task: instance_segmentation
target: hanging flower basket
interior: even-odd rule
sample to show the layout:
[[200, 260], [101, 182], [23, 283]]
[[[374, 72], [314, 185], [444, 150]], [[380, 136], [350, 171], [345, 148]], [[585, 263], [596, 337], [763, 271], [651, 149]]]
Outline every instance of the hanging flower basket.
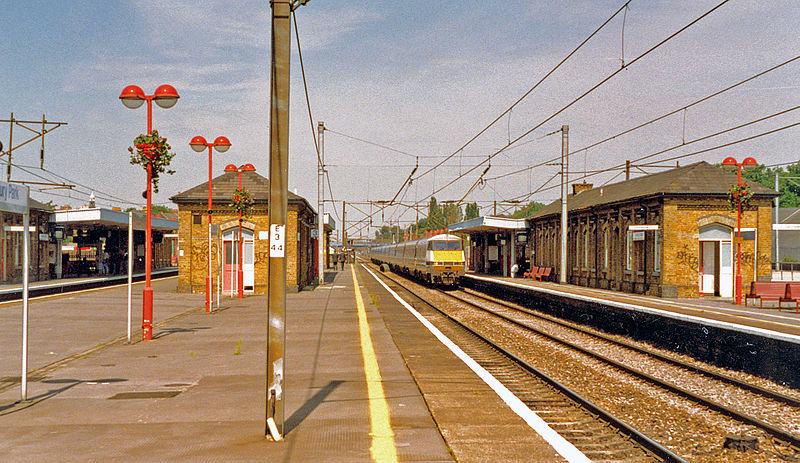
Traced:
[[230, 206], [240, 213], [244, 216], [250, 216], [254, 205], [254, 201], [249, 191], [244, 188], [236, 188], [234, 192]]
[[172, 175], [176, 172], [168, 168], [175, 154], [168, 152], [171, 148], [166, 139], [160, 136], [157, 131], [152, 131], [152, 135], [139, 135], [134, 141], [134, 146], [128, 148], [130, 155], [130, 164], [140, 164], [146, 171], [148, 164], [152, 164], [152, 180], [154, 193], [158, 193], [158, 183], [160, 174], [165, 173]]
[[747, 208], [753, 198], [753, 194], [750, 189], [749, 185], [745, 184], [741, 186], [732, 186], [728, 191], [728, 202], [731, 210], [736, 210], [741, 202], [742, 209]]

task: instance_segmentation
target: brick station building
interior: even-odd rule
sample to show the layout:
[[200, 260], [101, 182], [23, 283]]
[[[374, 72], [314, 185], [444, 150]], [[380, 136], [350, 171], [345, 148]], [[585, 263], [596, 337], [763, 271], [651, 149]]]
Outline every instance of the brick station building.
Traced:
[[[732, 297], [736, 260], [735, 236], [738, 214], [728, 206], [727, 193], [730, 187], [737, 185], [737, 173], [702, 162], [593, 189], [591, 184], [574, 184], [574, 193], [568, 197], [568, 236], [567, 283], [666, 297], [697, 297], [701, 295]], [[772, 199], [778, 195], [775, 191], [747, 181], [755, 196], [742, 215], [742, 258], [743, 292], [747, 291], [751, 281], [771, 280]], [[530, 265], [554, 267], [554, 281], [559, 281], [560, 259], [560, 218], [561, 204], [559, 199], [528, 218]]]
[[[198, 293], [205, 293], [208, 270], [208, 181], [169, 198], [178, 205], [179, 217], [178, 239], [179, 257], [179, 272], [178, 291]], [[234, 190], [238, 187], [239, 175], [235, 170], [212, 179], [212, 227], [217, 229], [211, 241], [214, 294], [221, 280], [223, 296], [235, 292], [237, 285], [239, 215], [230, 205]], [[252, 214], [242, 220], [244, 289], [245, 293], [263, 294], [267, 292], [269, 248], [268, 217], [269, 180], [254, 171], [242, 171], [242, 187], [249, 191], [255, 203]], [[314, 281], [315, 243], [312, 234], [316, 221], [316, 213], [305, 199], [288, 191], [288, 214], [286, 228], [286, 243], [287, 291], [298, 291]]]
[[[33, 199], [29, 199], [30, 217], [29, 229], [30, 235], [29, 274], [30, 282], [51, 279], [51, 273], [49, 263], [55, 260], [55, 251], [48, 238], [43, 240], [41, 236], [49, 233], [49, 225], [50, 207]], [[21, 283], [23, 278], [23, 215], [10, 212], [4, 212], [0, 208], [0, 284], [7, 283]]]

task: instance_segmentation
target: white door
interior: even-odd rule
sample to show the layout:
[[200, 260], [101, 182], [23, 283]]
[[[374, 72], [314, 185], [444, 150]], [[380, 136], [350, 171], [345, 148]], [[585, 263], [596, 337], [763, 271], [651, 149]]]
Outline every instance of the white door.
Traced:
[[[223, 291], [230, 291], [232, 296], [238, 286], [239, 243], [238, 236], [238, 228], [233, 228], [228, 230], [223, 233]], [[243, 244], [242, 266], [243, 276], [243, 290], [246, 292], [254, 292], [254, 235], [252, 230], [242, 229]]]
[[720, 241], [720, 283], [719, 281], [720, 296], [725, 297], [733, 297], [733, 258], [732, 245], [730, 241]]
[[716, 265], [715, 258], [715, 247], [718, 242], [708, 241], [700, 242], [701, 246], [702, 259], [701, 262], [701, 285], [700, 292], [706, 294], [714, 294], [715, 292], [714, 286], [715, 280], [715, 269]]
[[244, 239], [243, 246], [243, 281], [244, 291], [250, 292], [254, 291], [254, 243], [253, 239], [254, 235], [252, 231], [248, 230], [243, 230], [242, 234]]

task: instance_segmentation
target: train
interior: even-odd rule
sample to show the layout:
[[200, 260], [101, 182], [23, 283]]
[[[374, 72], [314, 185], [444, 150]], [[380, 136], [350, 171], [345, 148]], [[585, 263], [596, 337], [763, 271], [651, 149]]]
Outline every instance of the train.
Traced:
[[379, 265], [387, 264], [392, 271], [406, 274], [424, 282], [434, 285], [456, 286], [464, 275], [465, 269], [465, 259], [462, 239], [456, 235], [446, 234], [437, 235], [395, 244], [375, 246], [369, 249], [369, 257], [372, 262]]

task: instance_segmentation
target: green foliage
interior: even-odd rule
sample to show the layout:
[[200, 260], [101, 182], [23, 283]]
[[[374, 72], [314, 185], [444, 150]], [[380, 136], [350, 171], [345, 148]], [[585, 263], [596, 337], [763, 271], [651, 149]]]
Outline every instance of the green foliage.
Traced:
[[511, 214], [511, 218], [521, 219], [529, 217], [539, 210], [546, 206], [545, 204], [535, 201], [531, 201], [526, 205], [516, 210]]
[[45, 203], [42, 204], [46, 207], [46, 209], [51, 211], [57, 209], [58, 206], [51, 200], [50, 200]]
[[388, 242], [392, 242], [394, 238], [398, 236], [402, 239], [402, 233], [398, 226], [386, 227], [388, 226], [383, 226], [378, 230], [376, 230], [375, 234], [376, 240]]
[[774, 168], [769, 168], [762, 165], [759, 165], [754, 168], [742, 170], [742, 177], [771, 189], [775, 189], [775, 174], [777, 173], [779, 177], [779, 191], [781, 195], [779, 199], [779, 207], [800, 207], [800, 162], [791, 165]]
[[734, 185], [728, 191], [728, 199], [730, 210], [736, 210], [741, 203], [742, 208], [746, 208], [749, 204], [753, 196], [752, 192], [748, 184], [743, 184], [742, 186]]
[[160, 174], [165, 173], [172, 175], [176, 172], [168, 168], [176, 153], [169, 153], [170, 148], [166, 138], [159, 136], [158, 132], [154, 130], [151, 135], [140, 134], [134, 141], [134, 146], [128, 148], [130, 155], [130, 164], [140, 164], [146, 171], [149, 163], [152, 167], [152, 181], [154, 193], [159, 193], [158, 184]]
[[[152, 204], [151, 209], [152, 213], [156, 214], [160, 214], [169, 213], [173, 212], [171, 208], [165, 206]], [[135, 207], [129, 207], [124, 210], [124, 212], [143, 212], [143, 210]]]
[[421, 231], [425, 231], [435, 229], [445, 225], [445, 220], [444, 215], [440, 206], [439, 206], [435, 197], [431, 197], [429, 204], [427, 222], [424, 227], [419, 227]]
[[244, 188], [236, 188], [234, 192], [230, 206], [240, 213], [244, 216], [249, 217], [252, 212], [254, 201], [248, 190]]
[[467, 203], [465, 210], [465, 220], [469, 220], [471, 219], [480, 217], [480, 210], [477, 203]]

